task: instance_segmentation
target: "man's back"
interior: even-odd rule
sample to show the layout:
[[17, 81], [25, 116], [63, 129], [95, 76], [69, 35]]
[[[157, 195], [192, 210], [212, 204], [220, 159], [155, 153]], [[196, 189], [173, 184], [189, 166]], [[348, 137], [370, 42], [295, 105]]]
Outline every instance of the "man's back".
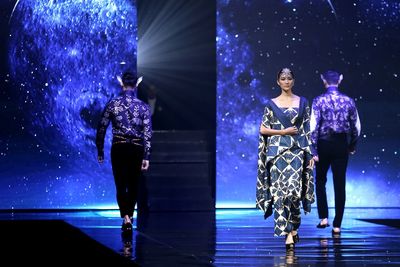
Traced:
[[315, 129], [318, 134], [318, 138], [337, 133], [348, 133], [352, 136], [358, 135], [357, 127], [356, 126], [358, 119], [357, 110], [353, 99], [335, 89], [328, 88], [327, 92], [315, 98], [313, 102], [313, 113], [315, 117], [316, 127]]
[[149, 122], [145, 119], [149, 119], [150, 113], [149, 107], [147, 104], [133, 96], [130, 91], [126, 91], [126, 92], [110, 101], [106, 109], [106, 112], [109, 112], [109, 117], [112, 123], [114, 135], [121, 135], [126, 136], [139, 137], [143, 138], [143, 127]]
[[125, 90], [123, 94], [109, 101], [105, 108], [97, 129], [96, 144], [98, 151], [102, 152], [104, 148], [104, 140], [107, 128], [111, 120], [112, 123], [114, 141], [115, 137], [132, 139], [130, 138], [138, 138], [143, 143], [145, 152], [143, 157], [147, 160], [149, 158], [151, 145], [150, 140], [152, 136], [152, 130], [150, 109], [148, 105], [142, 101], [136, 98], [135, 92], [131, 90]]

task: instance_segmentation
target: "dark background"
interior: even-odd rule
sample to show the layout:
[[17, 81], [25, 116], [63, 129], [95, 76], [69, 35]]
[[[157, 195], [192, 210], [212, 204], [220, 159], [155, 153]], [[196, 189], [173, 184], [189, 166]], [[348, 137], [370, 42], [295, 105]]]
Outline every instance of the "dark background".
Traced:
[[216, 5], [214, 1], [197, 1], [193, 0], [163, 1], [152, 0], [148, 1], [137, 1], [138, 9], [138, 72], [144, 75], [142, 98], [146, 98], [147, 88], [152, 85], [156, 88], [157, 99], [155, 112], [153, 117], [154, 129], [203, 130], [215, 131], [216, 93], [216, 62], [215, 51], [216, 21], [215, 17]]

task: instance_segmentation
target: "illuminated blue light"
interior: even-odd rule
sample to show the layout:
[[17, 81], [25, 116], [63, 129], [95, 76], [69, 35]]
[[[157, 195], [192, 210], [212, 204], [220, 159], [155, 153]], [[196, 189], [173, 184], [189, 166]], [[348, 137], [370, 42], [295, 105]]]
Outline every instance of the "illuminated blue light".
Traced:
[[[359, 207], [396, 207], [400, 205], [399, 191], [400, 183], [398, 150], [399, 144], [398, 138], [389, 131], [398, 120], [398, 111], [395, 107], [399, 96], [392, 91], [383, 97], [384, 93], [398, 87], [397, 71], [398, 67], [398, 42], [393, 31], [399, 28], [400, 16], [400, 3], [396, 1], [362, 1], [354, 5], [350, 3], [337, 15], [332, 1], [309, 2], [296, 6], [296, 12], [284, 5], [290, 1], [282, 2], [274, 7], [255, 1], [244, 4], [239, 1], [218, 1], [217, 12], [217, 175], [217, 208], [239, 208], [254, 207], [257, 169], [257, 150], [258, 132], [265, 102], [268, 98], [278, 96], [280, 91], [275, 82], [275, 73], [284, 65], [292, 67], [302, 82], [295, 85], [295, 93], [306, 96], [310, 100], [322, 92], [323, 86], [318, 78], [320, 71], [335, 67], [348, 74], [344, 91], [357, 99], [357, 105], [362, 118], [363, 132], [356, 155], [350, 157], [346, 181], [347, 191], [346, 206]], [[328, 206], [334, 207], [334, 197], [332, 175], [329, 171], [327, 184]], [[350, 37], [345, 29], [349, 25], [356, 25]], [[377, 112], [388, 111], [380, 117], [378, 124], [375, 118]], [[315, 41], [318, 34], [320, 40], [333, 38], [330, 42]], [[362, 54], [379, 54], [379, 57], [372, 56], [365, 58]], [[362, 91], [356, 80], [360, 79], [363, 83]], [[387, 77], [388, 82], [376, 78], [382, 76]], [[370, 65], [385, 66], [382, 68], [375, 68]], [[312, 28], [307, 27], [315, 22]]]
[[83, 1], [63, 1], [26, 0], [17, 2], [10, 19], [9, 63], [12, 79], [19, 85], [20, 105], [26, 115], [24, 126], [35, 138], [38, 146], [48, 153], [47, 161], [53, 155], [58, 164], [47, 162], [48, 166], [43, 173], [29, 173], [30, 185], [29, 191], [36, 197], [34, 203], [17, 198], [13, 201], [13, 207], [82, 207], [87, 208], [103, 203], [115, 203], [114, 184], [111, 173], [108, 154], [110, 147], [110, 131], [106, 138], [106, 163], [101, 168], [96, 161], [96, 150], [94, 144], [95, 130], [98, 118], [106, 102], [114, 95], [119, 94], [120, 89], [116, 76], [128, 69], [136, 71], [137, 23], [135, 1], [122, 0], [102, 1], [95, 0]]

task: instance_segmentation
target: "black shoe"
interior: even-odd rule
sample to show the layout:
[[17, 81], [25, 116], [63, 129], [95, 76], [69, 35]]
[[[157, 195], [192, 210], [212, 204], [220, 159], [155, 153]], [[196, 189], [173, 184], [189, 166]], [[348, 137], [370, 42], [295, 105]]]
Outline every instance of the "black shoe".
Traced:
[[298, 243], [300, 240], [298, 232], [297, 234], [292, 236], [294, 243]]
[[332, 231], [332, 237], [336, 238], [341, 236], [341, 231], [337, 232], [332, 229], [331, 233]]
[[127, 232], [132, 231], [132, 225], [129, 221], [128, 223], [123, 223], [121, 229], [123, 232]]
[[319, 228], [325, 228], [330, 226], [329, 223], [325, 224], [322, 224], [318, 223], [316, 227]]

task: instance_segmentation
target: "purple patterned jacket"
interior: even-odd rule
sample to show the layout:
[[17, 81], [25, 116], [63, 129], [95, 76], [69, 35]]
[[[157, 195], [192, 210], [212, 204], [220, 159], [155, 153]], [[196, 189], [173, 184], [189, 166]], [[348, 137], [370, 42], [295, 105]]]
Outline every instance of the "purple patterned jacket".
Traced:
[[99, 155], [103, 155], [105, 134], [110, 121], [112, 122], [113, 143], [117, 136], [118, 137], [126, 140], [135, 139], [139, 140], [144, 146], [144, 153], [143, 158], [148, 160], [150, 156], [152, 129], [150, 109], [147, 104], [136, 98], [135, 91], [131, 90], [123, 91], [123, 94], [109, 101], [105, 108], [97, 128], [96, 143]]
[[339, 91], [337, 87], [332, 86], [327, 88], [327, 92], [315, 98], [312, 105], [312, 110], [310, 126], [312, 132], [311, 135], [313, 154], [317, 156], [317, 145], [319, 139], [329, 139], [329, 136], [338, 133], [343, 133], [348, 134], [350, 138], [349, 147], [350, 152], [354, 150], [361, 131], [361, 125], [356, 106], [354, 100]]

